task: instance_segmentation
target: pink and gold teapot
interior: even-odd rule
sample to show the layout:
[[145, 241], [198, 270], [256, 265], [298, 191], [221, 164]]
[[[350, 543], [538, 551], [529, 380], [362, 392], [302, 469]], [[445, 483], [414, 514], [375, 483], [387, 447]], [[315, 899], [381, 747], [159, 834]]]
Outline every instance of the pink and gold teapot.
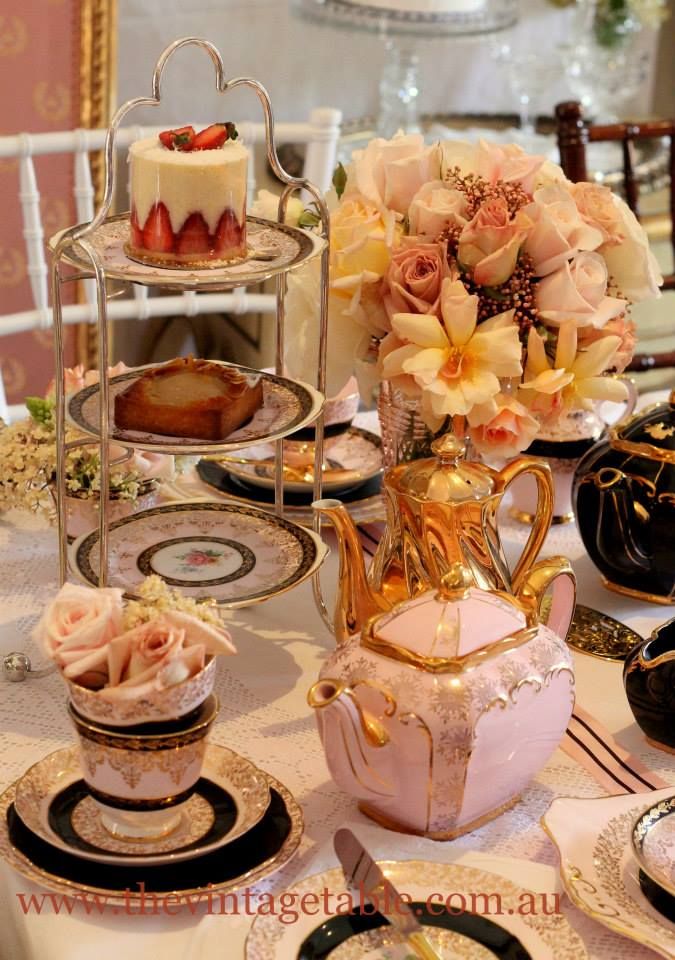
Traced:
[[[564, 641], [575, 606], [575, 579], [567, 560], [553, 557], [530, 571], [517, 598], [503, 591], [477, 589], [470, 570], [456, 562], [444, 576], [439, 589], [428, 590], [370, 618], [361, 631], [341, 641], [307, 695], [314, 710], [331, 775], [340, 788], [357, 798], [362, 811], [387, 828], [447, 840], [479, 826], [513, 804], [556, 748], [567, 727], [574, 701], [574, 680], [571, 655]], [[550, 590], [553, 598], [547, 624], [539, 620], [540, 599]]]

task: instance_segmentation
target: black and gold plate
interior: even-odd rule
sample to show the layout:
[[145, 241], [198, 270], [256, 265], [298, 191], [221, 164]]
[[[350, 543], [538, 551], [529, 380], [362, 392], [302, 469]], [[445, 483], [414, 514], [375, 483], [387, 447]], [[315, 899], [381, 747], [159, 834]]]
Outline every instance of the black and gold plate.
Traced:
[[617, 661], [623, 661], [638, 643], [642, 643], [643, 639], [638, 633], [609, 615], [577, 603], [572, 622], [566, 639], [569, 646], [583, 653], [602, 659]]

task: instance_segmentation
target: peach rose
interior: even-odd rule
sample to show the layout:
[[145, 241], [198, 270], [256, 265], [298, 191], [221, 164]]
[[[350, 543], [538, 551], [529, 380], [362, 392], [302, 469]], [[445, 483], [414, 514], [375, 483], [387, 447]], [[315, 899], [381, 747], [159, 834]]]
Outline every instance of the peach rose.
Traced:
[[436, 177], [440, 168], [440, 153], [437, 146], [425, 146], [423, 137], [419, 134], [399, 135], [389, 140], [378, 138], [371, 140], [365, 149], [354, 151], [351, 162], [347, 169], [347, 182], [343, 200], [357, 194], [379, 207], [395, 211], [402, 215], [406, 214], [414, 196], [423, 184]]
[[487, 200], [481, 204], [473, 218], [464, 229], [459, 237], [458, 259], [462, 265], [473, 268], [473, 277], [476, 283], [487, 286], [498, 285], [505, 282], [513, 273], [520, 248], [532, 223], [520, 209], [512, 220], [506, 201], [501, 197]]
[[[64, 375], [65, 390], [66, 394], [72, 393], [98, 382], [99, 378], [98, 370], [94, 369], [85, 371], [83, 365], [80, 364], [73, 368], [65, 368]], [[130, 369], [121, 361], [113, 367], [109, 367], [108, 372], [109, 377], [113, 377], [125, 372]], [[51, 379], [45, 394], [46, 397], [53, 396], [55, 392], [55, 380]]]
[[92, 588], [66, 583], [48, 605], [33, 632], [34, 638], [41, 644], [47, 655], [57, 663], [66, 677], [75, 678], [91, 670], [101, 670], [106, 661], [106, 645], [121, 630], [123, 606], [122, 600], [123, 592], [116, 588]]
[[489, 402], [477, 405], [468, 413], [468, 434], [479, 453], [501, 458], [508, 458], [526, 449], [532, 442], [540, 429], [540, 425], [527, 408], [514, 397], [500, 393]]
[[614, 201], [615, 196], [608, 188], [598, 184], [587, 182], [580, 182], [574, 184], [570, 184], [569, 189], [578, 210], [585, 222], [601, 232], [604, 242], [613, 245], [621, 242], [624, 238], [624, 233], [620, 213]]
[[578, 344], [581, 349], [586, 349], [591, 343], [608, 336], [614, 336], [619, 337], [620, 342], [612, 361], [612, 366], [615, 372], [622, 373], [630, 363], [633, 357], [637, 340], [635, 324], [626, 312], [611, 320], [600, 329], [590, 326], [579, 328]]
[[537, 190], [532, 203], [523, 209], [533, 223], [524, 245], [525, 252], [533, 259], [536, 276], [546, 276], [559, 268], [579, 252], [596, 250], [603, 242], [604, 236], [600, 228], [589, 223], [581, 214], [572, 195], [564, 185], [554, 185]]
[[520, 184], [525, 192], [531, 195], [534, 189], [536, 175], [545, 160], [544, 156], [527, 154], [520, 146], [513, 144], [501, 145], [480, 140], [477, 151], [476, 164], [477, 173], [491, 183], [501, 180]]
[[384, 280], [384, 306], [390, 322], [394, 314], [403, 312], [407, 313], [434, 314], [440, 317], [440, 297], [443, 280], [450, 275], [445, 244], [420, 242], [415, 236], [403, 239], [401, 248], [393, 255], [389, 268]]
[[610, 320], [625, 312], [627, 305], [625, 300], [606, 296], [608, 274], [604, 260], [598, 253], [581, 252], [571, 261], [541, 280], [536, 286], [536, 303], [542, 320], [552, 326], [558, 327], [567, 321], [573, 321], [577, 327], [592, 326], [600, 329]]
[[467, 200], [465, 195], [442, 181], [436, 180], [423, 185], [413, 198], [408, 211], [410, 234], [416, 236], [425, 236], [435, 238], [450, 225], [464, 226], [467, 222], [466, 216]]
[[626, 203], [617, 196], [613, 196], [614, 203], [618, 210], [621, 219], [622, 243], [614, 245], [606, 244], [600, 250], [606, 262], [608, 270], [623, 295], [633, 302], [659, 297], [660, 293], [659, 286], [664, 282], [659, 266], [650, 248], [646, 233]]

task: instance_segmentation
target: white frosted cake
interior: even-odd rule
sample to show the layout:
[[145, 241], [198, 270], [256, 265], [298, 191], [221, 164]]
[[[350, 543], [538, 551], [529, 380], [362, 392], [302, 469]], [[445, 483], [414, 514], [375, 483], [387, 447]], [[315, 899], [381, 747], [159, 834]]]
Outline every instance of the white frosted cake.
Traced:
[[158, 136], [135, 141], [129, 149], [131, 210], [128, 254], [134, 259], [165, 266], [215, 266], [246, 257], [246, 229], [247, 149], [236, 140], [234, 124], [215, 124], [196, 134], [191, 126], [164, 132]]
[[381, 9], [400, 12], [423, 14], [435, 14], [466, 13], [481, 9], [485, 4], [485, 0], [341, 0], [346, 4], [358, 7], [375, 7]]

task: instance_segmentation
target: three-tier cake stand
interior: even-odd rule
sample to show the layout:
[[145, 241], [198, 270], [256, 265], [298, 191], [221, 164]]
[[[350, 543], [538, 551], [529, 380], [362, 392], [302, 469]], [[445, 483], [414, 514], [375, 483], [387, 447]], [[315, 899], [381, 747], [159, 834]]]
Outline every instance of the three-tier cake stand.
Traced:
[[[314, 500], [321, 497], [327, 318], [329, 219], [322, 193], [309, 180], [290, 176], [279, 163], [275, 141], [274, 118], [269, 96], [263, 85], [250, 78], [225, 79], [223, 59], [216, 47], [206, 40], [190, 37], [175, 41], [162, 53], [154, 69], [151, 96], [130, 100], [118, 109], [108, 130], [105, 145], [105, 188], [102, 204], [91, 222], [70, 227], [52, 239], [52, 287], [56, 364], [57, 503], [60, 582], [66, 581], [69, 570], [93, 585], [122, 587], [130, 596], [144, 576], [153, 573], [198, 599], [209, 599], [228, 607], [243, 606], [275, 596], [313, 575], [315, 598], [326, 619], [317, 573], [327, 551], [319, 535], [318, 519], [311, 531], [284, 518], [283, 438], [313, 422], [315, 429]], [[115, 137], [122, 120], [135, 108], [160, 104], [162, 75], [171, 56], [186, 45], [195, 45], [209, 54], [215, 69], [217, 90], [224, 94], [240, 86], [254, 89], [263, 109], [268, 163], [283, 186], [276, 222], [247, 216], [249, 255], [245, 262], [204, 269], [149, 267], [129, 258], [124, 251], [129, 232], [129, 214], [109, 216], [115, 181]], [[224, 291], [274, 278], [276, 283], [276, 374], [255, 371], [263, 380], [263, 405], [250, 422], [217, 443], [139, 433], [119, 429], [114, 422], [113, 397], [141, 374], [139, 368], [108, 379], [109, 355], [106, 281], [119, 280], [175, 291]], [[197, 500], [160, 505], [111, 522], [108, 496], [110, 469], [139, 449], [177, 455], [227, 455], [252, 444], [275, 442], [275, 513], [232, 502]], [[315, 258], [319, 258], [321, 279], [319, 352], [315, 387], [283, 376], [286, 276]], [[62, 285], [85, 278], [96, 282], [99, 382], [66, 397], [62, 303]], [[98, 528], [68, 544], [66, 524], [66, 459], [69, 450], [88, 444], [99, 446], [101, 486]], [[320, 215], [320, 232], [310, 233], [284, 224], [289, 197], [300, 189], [310, 195]], [[110, 442], [125, 449], [123, 457], [111, 460]], [[67, 440], [66, 421], [78, 431], [77, 439]], [[238, 371], [253, 372], [231, 363]]]

